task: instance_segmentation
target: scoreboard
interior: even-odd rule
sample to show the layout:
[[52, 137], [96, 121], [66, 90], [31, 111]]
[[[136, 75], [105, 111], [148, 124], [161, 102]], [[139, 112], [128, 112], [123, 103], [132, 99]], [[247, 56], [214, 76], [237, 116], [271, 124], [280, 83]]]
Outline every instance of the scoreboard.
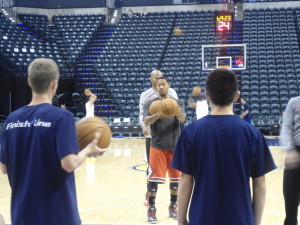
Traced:
[[217, 14], [216, 12], [215, 18], [216, 26], [216, 30], [217, 32], [230, 31], [232, 30], [232, 21], [233, 19], [232, 14], [223, 12], [218, 12]]

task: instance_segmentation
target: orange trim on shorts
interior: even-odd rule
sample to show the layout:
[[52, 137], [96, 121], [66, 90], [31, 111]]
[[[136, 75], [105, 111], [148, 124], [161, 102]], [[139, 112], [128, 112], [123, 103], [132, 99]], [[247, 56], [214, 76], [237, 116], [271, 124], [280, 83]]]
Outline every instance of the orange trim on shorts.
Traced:
[[166, 178], [166, 174], [168, 171], [169, 178], [171, 183], [178, 183], [179, 181], [180, 175], [180, 171], [173, 169], [171, 165], [174, 153], [174, 151], [172, 150], [160, 150], [150, 146], [150, 160], [148, 172], [148, 181], [156, 182], [161, 183], [165, 183]]

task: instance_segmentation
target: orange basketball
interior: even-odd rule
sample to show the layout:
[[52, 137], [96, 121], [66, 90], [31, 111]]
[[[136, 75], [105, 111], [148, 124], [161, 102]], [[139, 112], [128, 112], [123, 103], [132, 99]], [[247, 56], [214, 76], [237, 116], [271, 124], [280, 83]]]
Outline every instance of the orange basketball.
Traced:
[[161, 110], [164, 117], [172, 117], [176, 115], [178, 110], [178, 104], [176, 100], [169, 98], [167, 98], [163, 100], [161, 106]]
[[183, 34], [183, 30], [182, 30], [178, 28], [174, 28], [173, 33], [176, 35], [182, 35]]
[[85, 89], [84, 92], [85, 95], [87, 96], [91, 95], [91, 91], [89, 89]]
[[152, 102], [149, 108], [149, 111], [151, 115], [155, 114], [156, 113], [160, 110], [161, 110], [161, 105], [162, 101], [161, 100], [157, 100], [157, 101]]
[[109, 146], [111, 139], [112, 136], [111, 129], [107, 123], [99, 117], [90, 117], [88, 118], [84, 118], [80, 120], [76, 123], [76, 133], [79, 146], [81, 150], [85, 148], [89, 143], [91, 143], [94, 138], [96, 132], [98, 132], [101, 134], [100, 137], [98, 144], [97, 144], [99, 148], [106, 148]]
[[[151, 115], [155, 114], [156, 113], [160, 110], [161, 110], [161, 106], [162, 102], [161, 100], [157, 100], [157, 101], [152, 102], [149, 108], [149, 111]], [[159, 119], [163, 118], [163, 116], [160, 116]]]
[[201, 87], [200, 86], [196, 86], [193, 88], [192, 95], [195, 96], [199, 96], [201, 93]]

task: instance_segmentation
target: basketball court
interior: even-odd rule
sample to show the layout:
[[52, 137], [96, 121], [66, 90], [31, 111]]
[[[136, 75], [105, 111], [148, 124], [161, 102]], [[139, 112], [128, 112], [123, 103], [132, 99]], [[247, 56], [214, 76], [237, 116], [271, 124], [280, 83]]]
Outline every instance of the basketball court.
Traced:
[[[146, 190], [146, 176], [145, 174], [146, 164], [144, 160], [145, 139], [130, 139], [125, 138], [119, 139], [113, 139], [108, 151], [102, 157], [87, 160], [81, 167], [76, 170], [77, 194], [80, 214], [83, 224], [147, 224], [146, 212], [146, 208], [143, 204]], [[284, 156], [279, 146], [271, 146], [271, 151], [278, 168], [278, 169], [266, 175], [267, 187], [267, 198], [263, 218], [262, 225], [282, 225], [285, 216], [282, 189], [282, 179], [283, 171], [282, 167]], [[158, 224], [176, 224], [178, 222], [168, 217], [169, 193], [169, 184], [159, 185], [156, 204], [157, 206], [157, 212]], [[6, 176], [0, 173], [0, 181], [1, 185], [0, 192], [0, 211], [5, 218], [6, 224], [10, 224], [10, 188]], [[273, 139], [267, 142], [277, 145], [277, 140]]]

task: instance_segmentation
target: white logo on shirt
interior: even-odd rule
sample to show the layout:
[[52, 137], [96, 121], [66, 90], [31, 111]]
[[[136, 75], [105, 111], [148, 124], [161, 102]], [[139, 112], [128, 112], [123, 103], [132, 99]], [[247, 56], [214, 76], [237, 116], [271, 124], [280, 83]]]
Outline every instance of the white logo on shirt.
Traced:
[[11, 122], [7, 124], [6, 129], [7, 130], [8, 130], [21, 127], [24, 128], [33, 127], [31, 126], [36, 127], [49, 127], [47, 128], [51, 127], [51, 124], [53, 123], [49, 122], [42, 121], [39, 119], [35, 119], [34, 117], [34, 119], [30, 121], [26, 120], [25, 122], [16, 121], [18, 122]]

